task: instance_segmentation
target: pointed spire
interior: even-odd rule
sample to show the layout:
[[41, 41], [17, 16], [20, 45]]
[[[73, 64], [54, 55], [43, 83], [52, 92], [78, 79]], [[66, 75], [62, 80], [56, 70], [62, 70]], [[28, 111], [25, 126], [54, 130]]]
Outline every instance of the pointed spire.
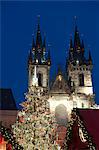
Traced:
[[76, 27], [77, 24], [77, 16], [74, 16], [74, 23]]
[[80, 45], [81, 47], [80, 43], [80, 39], [78, 29], [76, 24], [75, 28], [74, 41], [74, 47], [76, 50], [80, 50]]
[[90, 49], [89, 52], [89, 56], [88, 60], [89, 64], [92, 64], [92, 59]]
[[43, 46], [43, 51], [45, 51], [46, 47], [46, 37], [44, 33], [44, 35]]
[[32, 51], [35, 51], [35, 42], [34, 37], [33, 35], [32, 47]]
[[72, 38], [70, 38], [70, 50], [73, 51], [73, 45]]
[[40, 15], [36, 16], [38, 17], [38, 25], [37, 32], [40, 33]]
[[37, 48], [41, 48], [42, 46], [42, 41], [40, 29], [40, 16], [38, 16], [38, 24], [37, 31], [36, 42], [36, 46]]
[[32, 63], [32, 52], [30, 48], [30, 51], [28, 59], [28, 63]]
[[74, 51], [72, 39], [72, 36], [70, 34], [70, 38], [69, 51], [69, 60], [71, 61], [73, 58]]

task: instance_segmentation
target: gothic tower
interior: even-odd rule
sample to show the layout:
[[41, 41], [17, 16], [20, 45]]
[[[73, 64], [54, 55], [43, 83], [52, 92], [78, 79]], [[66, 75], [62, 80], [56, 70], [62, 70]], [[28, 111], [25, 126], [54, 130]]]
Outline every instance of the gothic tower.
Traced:
[[69, 120], [71, 115], [71, 111], [75, 108], [93, 108], [94, 104], [94, 97], [92, 81], [92, 69], [93, 65], [90, 50], [88, 58], [85, 55], [85, 49], [83, 40], [81, 41], [78, 30], [77, 26], [75, 26], [75, 31], [73, 40], [71, 37], [70, 41], [69, 54], [67, 61], [67, 71], [66, 69], [67, 76], [64, 76], [63, 72], [62, 72], [61, 68], [59, 68], [55, 79], [52, 85], [49, 90], [49, 87], [49, 75], [51, 63], [50, 55], [50, 51], [47, 51], [46, 44], [46, 40], [45, 35], [42, 41], [42, 37], [40, 29], [40, 24], [38, 21], [36, 36], [36, 41], [34, 37], [33, 36], [32, 48], [31, 46], [30, 53], [28, 59], [28, 71], [29, 75], [28, 80], [28, 85], [29, 87], [34, 86], [39, 86], [43, 88], [47, 89], [50, 91], [48, 92], [49, 96], [48, 99], [50, 108], [50, 112], [55, 114], [56, 119], [59, 125], [67, 126]]
[[93, 65], [92, 64], [92, 60], [90, 51], [89, 50], [89, 55], [87, 59], [85, 56], [85, 49], [83, 40], [81, 41], [77, 27], [77, 26], [75, 27], [74, 42], [71, 37], [70, 42], [69, 55], [67, 65], [68, 63], [67, 68], [68, 78], [69, 84], [71, 88], [72, 89], [73, 89], [75, 93], [80, 93], [88, 95], [93, 95], [92, 77], [92, 69]]
[[[93, 65], [92, 64], [92, 60], [90, 50], [88, 58], [85, 57], [85, 49], [83, 39], [81, 42], [78, 30], [76, 25], [75, 29], [74, 40], [74, 42], [71, 37], [70, 41], [69, 56], [67, 60], [67, 68], [66, 72], [67, 76], [66, 77], [64, 76], [63, 75], [61, 71], [58, 71], [58, 73], [50, 91], [50, 98], [49, 96], [50, 108], [51, 112], [55, 113], [56, 118], [59, 124], [67, 126], [66, 125], [68, 124], [66, 124], [70, 118], [71, 112], [73, 109], [74, 108], [92, 108], [94, 104], [94, 96], [92, 82], [92, 69]], [[65, 125], [64, 123], [65, 121]]]
[[40, 28], [40, 24], [38, 20], [38, 23], [36, 37], [36, 42], [33, 36], [32, 48], [30, 49], [30, 53], [28, 59], [28, 70], [29, 74], [28, 81], [28, 86], [34, 86], [36, 81], [38, 85], [39, 86], [40, 86], [44, 88], [49, 88], [49, 73], [51, 64], [50, 55], [50, 50], [48, 53], [46, 50], [46, 42], [45, 35], [43, 40], [42, 42], [42, 38]]

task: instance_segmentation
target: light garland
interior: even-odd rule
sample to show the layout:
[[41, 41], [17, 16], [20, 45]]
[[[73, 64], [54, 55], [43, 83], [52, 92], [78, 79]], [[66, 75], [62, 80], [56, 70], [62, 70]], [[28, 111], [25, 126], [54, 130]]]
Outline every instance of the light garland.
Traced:
[[58, 149], [58, 145], [53, 141], [55, 141], [56, 131], [57, 126], [56, 121], [53, 114], [51, 114], [49, 108], [49, 104], [47, 100], [48, 98], [48, 94], [47, 96], [46, 91], [43, 90], [39, 87], [31, 87], [30, 86], [29, 91], [26, 95], [26, 97], [27, 101], [24, 102], [20, 105], [24, 107], [23, 108], [18, 114], [16, 123], [12, 126], [13, 130], [13, 132], [17, 140], [24, 149], [25, 150], [29, 149], [30, 150], [36, 150], [34, 149], [41, 150], [56, 150]]
[[81, 130], [82, 130], [83, 136], [83, 141], [81, 142], [88, 142], [88, 146], [90, 150], [96, 150], [95, 145], [92, 141], [92, 139], [89, 135], [86, 129], [83, 124], [83, 122], [80, 118], [76, 111], [78, 110], [73, 110], [72, 114], [70, 115], [72, 116], [70, 122], [68, 124], [66, 136], [65, 146], [66, 150], [70, 149], [69, 148], [69, 144], [72, 138], [72, 134], [73, 130], [72, 132], [73, 126], [76, 120], [78, 121], [78, 125]]
[[18, 142], [16, 142], [16, 140], [13, 134], [10, 130], [11, 129], [8, 129], [3, 126], [2, 127], [2, 123], [0, 123], [0, 131], [1, 135], [5, 138], [3, 139], [9, 143], [7, 144], [11, 144], [13, 150], [23, 150], [23, 147], [18, 144]]
[[[66, 138], [64, 142], [65, 142], [65, 146], [66, 150], [68, 150], [69, 146], [68, 144], [70, 141], [72, 137], [72, 129], [73, 125], [76, 120], [75, 118], [72, 118], [68, 123], [66, 135]], [[72, 112], [71, 117], [73, 114]]]
[[82, 142], [86, 142], [88, 140], [85, 139], [81, 128], [79, 128], [79, 136]]
[[88, 143], [88, 148], [89, 146], [90, 150], [95, 150], [95, 148], [96, 150], [95, 145], [92, 140], [91, 136], [89, 136], [89, 134], [84, 125], [82, 120], [80, 118], [78, 114], [77, 115], [75, 111], [76, 118], [78, 119], [78, 126], [82, 129], [83, 135], [85, 139]]

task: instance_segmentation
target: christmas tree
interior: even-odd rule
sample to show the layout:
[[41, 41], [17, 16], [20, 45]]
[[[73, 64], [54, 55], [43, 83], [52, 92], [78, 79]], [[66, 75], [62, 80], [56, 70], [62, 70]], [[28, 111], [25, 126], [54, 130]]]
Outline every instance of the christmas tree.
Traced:
[[58, 148], [58, 146], [55, 141], [55, 137], [57, 136], [55, 130], [56, 132], [57, 125], [53, 114], [50, 113], [49, 106], [47, 91], [44, 91], [44, 89], [40, 87], [36, 86], [31, 86], [26, 94], [26, 101], [21, 104], [21, 105], [23, 108], [22, 110], [18, 112], [17, 120], [15, 124], [12, 126], [14, 135], [19, 143], [24, 149], [25, 150], [57, 150]]

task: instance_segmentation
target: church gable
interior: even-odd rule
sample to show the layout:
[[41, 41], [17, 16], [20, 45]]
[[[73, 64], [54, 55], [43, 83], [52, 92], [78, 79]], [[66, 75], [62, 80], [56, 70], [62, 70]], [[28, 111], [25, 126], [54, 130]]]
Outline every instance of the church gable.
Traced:
[[61, 72], [58, 72], [58, 73], [54, 82], [51, 89], [51, 93], [59, 93], [70, 94], [71, 93], [68, 85], [66, 82], [66, 81], [63, 76]]

